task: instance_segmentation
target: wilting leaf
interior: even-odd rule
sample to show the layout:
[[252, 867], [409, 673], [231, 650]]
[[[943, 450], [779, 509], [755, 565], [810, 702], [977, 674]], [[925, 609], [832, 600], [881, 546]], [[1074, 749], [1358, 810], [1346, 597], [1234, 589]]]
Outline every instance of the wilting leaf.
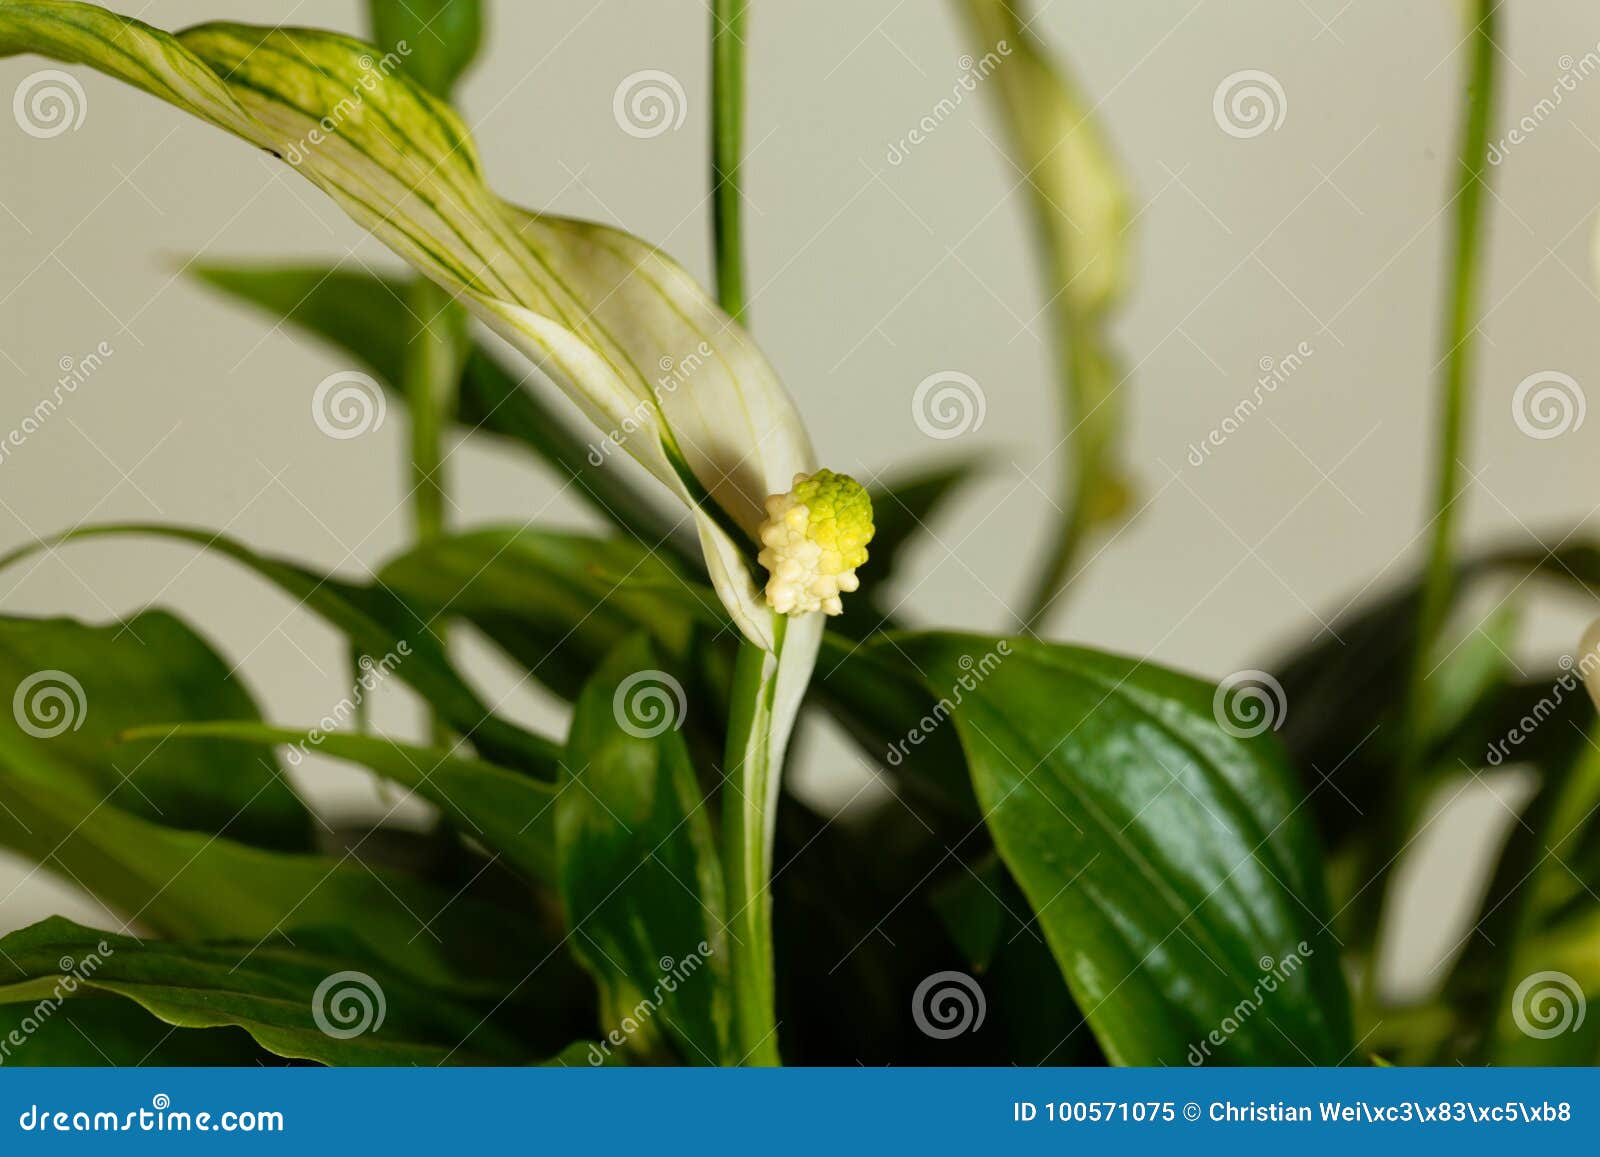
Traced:
[[241, 1028], [272, 1054], [333, 1064], [399, 1065], [521, 1061], [518, 1047], [479, 1011], [421, 987], [398, 970], [358, 953], [333, 951], [338, 938], [324, 935], [295, 948], [249, 942], [179, 944], [118, 936], [52, 918], [0, 939], [0, 1004], [32, 1004], [35, 1017], [48, 1008], [47, 1018], [70, 1015], [77, 993], [125, 997], [167, 1023], [185, 1029]]
[[[576, 485], [572, 492], [605, 518], [649, 546], [660, 547], [697, 567], [702, 565], [697, 552], [686, 551], [670, 524], [602, 454], [598, 466], [590, 458], [600, 454], [601, 439], [580, 436], [567, 419], [479, 343], [468, 350], [457, 390], [456, 422], [461, 430], [495, 435], [524, 446]], [[186, 268], [206, 283], [317, 336], [357, 359], [403, 402], [403, 345], [395, 339], [412, 323], [404, 300], [409, 288], [404, 279], [316, 266], [192, 264]]]
[[[356, 40], [319, 31], [210, 23], [173, 36], [95, 6], [46, 0], [5, 0], [0, 5], [0, 55], [34, 52], [93, 65], [287, 160], [354, 218], [543, 368], [601, 429], [691, 508], [714, 587], [748, 638], [771, 651], [776, 645], [774, 618], [760, 597], [747, 559], [767, 495], [787, 491], [795, 474], [816, 469], [815, 455], [791, 401], [755, 345], [674, 262], [640, 240], [605, 226], [524, 212], [499, 200], [484, 184], [474, 145], [456, 114]], [[806, 655], [792, 631], [785, 665], [808, 669], [815, 651]]]
[[628, 1038], [633, 1049], [646, 1054], [665, 1027], [691, 1064], [743, 1059], [730, 1054], [730, 1016], [722, 878], [709, 818], [679, 729], [687, 706], [680, 686], [662, 670], [643, 637], [624, 642], [585, 689], [578, 702], [563, 764], [563, 782], [555, 804], [562, 882], [573, 946], [603, 987], [603, 1028]]
[[147, 742], [111, 749], [109, 745], [126, 728], [168, 719], [260, 719], [256, 705], [241, 681], [231, 677], [228, 665], [186, 623], [162, 611], [146, 611], [116, 624], [92, 625], [71, 620], [0, 617], [0, 697], [13, 708], [0, 714], [0, 728], [12, 733], [19, 749], [45, 748], [58, 766], [70, 770], [75, 784], [124, 811], [167, 827], [226, 836], [259, 847], [303, 851], [312, 846], [311, 815], [284, 777], [271, 747], [253, 741], [215, 740], [179, 747]]
[[1125, 1064], [1183, 1064], [1194, 1047], [1204, 1061], [1263, 1064], [1340, 1063], [1352, 1046], [1347, 997], [1334, 943], [1324, 930], [1328, 912], [1313, 830], [1298, 811], [1291, 777], [1271, 736], [1237, 740], [1213, 717], [1213, 686], [1154, 666], [1078, 648], [970, 636], [933, 634], [902, 637], [897, 643], [925, 673], [930, 691], [943, 697], [968, 759], [978, 797], [998, 851], [1026, 895], [1066, 979], [1109, 1058]]

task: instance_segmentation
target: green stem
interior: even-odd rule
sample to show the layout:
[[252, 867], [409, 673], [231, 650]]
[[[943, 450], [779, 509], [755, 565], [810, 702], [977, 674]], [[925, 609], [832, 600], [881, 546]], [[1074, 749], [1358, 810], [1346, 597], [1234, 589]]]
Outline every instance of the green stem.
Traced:
[[[414, 318], [414, 330], [405, 349], [402, 368], [402, 387], [407, 399], [411, 425], [412, 511], [416, 543], [425, 544], [441, 536], [446, 529], [443, 433], [455, 415], [465, 342], [465, 321], [460, 309], [443, 290], [424, 278], [416, 278], [408, 292], [408, 306]], [[430, 733], [435, 744], [445, 745], [449, 736], [436, 717], [430, 718]], [[442, 644], [446, 642], [443, 626], [434, 628]]]
[[787, 619], [775, 615], [777, 634], [775, 654], [742, 641], [735, 668], [727, 736], [726, 775], [723, 787], [723, 860], [727, 894], [734, 994], [734, 1060], [751, 1065], [780, 1065], [777, 1037], [771, 891], [772, 854], [782, 752], [773, 749], [773, 710], [776, 687], [777, 654], [781, 652]]
[[1402, 725], [1401, 750], [1389, 838], [1377, 854], [1386, 861], [1400, 849], [1418, 807], [1418, 779], [1426, 752], [1425, 715], [1426, 685], [1435, 648], [1453, 603], [1456, 585], [1458, 508], [1461, 491], [1477, 314], [1477, 289], [1482, 245], [1486, 170], [1498, 49], [1496, 45], [1496, 0], [1477, 0], [1466, 114], [1461, 127], [1453, 233], [1452, 268], [1446, 303], [1443, 369], [1439, 390], [1433, 524]]
[[724, 310], [737, 320], [742, 320], [746, 304], [743, 255], [742, 206], [739, 179], [743, 143], [744, 29], [747, 0], [714, 0], [712, 11], [712, 193], [717, 297]]
[[[773, 709], [777, 683], [777, 668], [787, 620], [775, 615], [775, 647], [771, 653], [747, 641], [741, 643], [734, 674], [728, 726], [723, 799], [722, 851], [727, 892], [734, 995], [734, 1061], [752, 1065], [780, 1065], [777, 1037], [771, 893], [772, 848], [783, 751], [774, 749]], [[732, 318], [742, 321], [746, 303], [739, 171], [742, 158], [745, 0], [714, 0], [712, 7], [712, 193], [716, 283], [718, 302]], [[702, 500], [710, 510], [716, 507], [708, 494]]]

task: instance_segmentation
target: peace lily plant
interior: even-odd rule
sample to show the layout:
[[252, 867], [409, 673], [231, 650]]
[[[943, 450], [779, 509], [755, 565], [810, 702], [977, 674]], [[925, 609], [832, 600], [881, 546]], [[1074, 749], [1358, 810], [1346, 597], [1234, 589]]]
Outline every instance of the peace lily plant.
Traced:
[[[901, 550], [975, 467], [942, 463], [868, 489], [830, 466], [744, 324], [741, 207], [745, 2], [715, 0], [711, 23], [715, 300], [667, 255], [617, 228], [517, 208], [494, 192], [452, 94], [484, 34], [480, 2], [372, 0], [370, 43], [327, 31], [214, 23], [169, 33], [96, 5], [0, 0], [0, 55], [37, 54], [115, 77], [281, 159], [402, 259], [409, 273], [192, 262], [188, 273], [353, 358], [409, 409], [415, 544], [360, 581], [320, 574], [209, 529], [150, 524], [82, 525], [0, 563], [89, 537], [160, 536], [232, 559], [341, 633], [353, 658], [353, 698], [315, 727], [269, 726], [216, 651], [176, 615], [153, 608], [109, 624], [0, 618], [0, 669], [15, 709], [0, 725], [0, 843], [97, 897], [119, 932], [52, 919], [0, 939], [0, 1003], [15, 1016], [6, 1061], [250, 1063], [268, 1055], [327, 1063], [1364, 1063], [1371, 1060], [1591, 1061], [1594, 1036], [1526, 1034], [1510, 1001], [1523, 975], [1560, 966], [1578, 1000], [1600, 987], [1593, 946], [1600, 910], [1538, 857], [1553, 843], [1584, 865], [1597, 782], [1592, 756], [1554, 725], [1518, 755], [1542, 777], [1525, 840], [1512, 838], [1484, 917], [1510, 921], [1493, 950], [1472, 945], [1439, 995], [1397, 1008], [1371, 982], [1391, 864], [1415, 832], [1427, 792], [1539, 691], [1452, 633], [1466, 587], [1517, 570], [1600, 577], [1592, 556], [1508, 551], [1462, 560], [1441, 517], [1426, 576], [1266, 672], [1211, 683], [1138, 660], [1045, 641], [1033, 631], [1082, 565], [1081, 546], [1125, 516], [1131, 484], [1119, 458], [1123, 372], [1108, 326], [1125, 292], [1129, 196], [1085, 99], [1007, 0], [957, 4], [1028, 194], [1059, 358], [1058, 408], [1069, 465], [1018, 637], [903, 631], [882, 595]], [[451, 426], [516, 444], [571, 483], [607, 531], [445, 526], [442, 440]], [[1451, 318], [1442, 404], [1441, 511], [1454, 505], [1489, 114], [1496, 24], [1487, 2], [1474, 15]], [[804, 712], [831, 715], [894, 788], [888, 802], [830, 822], [783, 790], [790, 737]], [[304, 777], [327, 759], [358, 765], [437, 808], [434, 830], [335, 828], [310, 810], [284, 775], [283, 760]], [[474, 627], [573, 710], [565, 737], [540, 735], [500, 716], [455, 665], [450, 634]], [[416, 692], [431, 714], [426, 745], [374, 734], [363, 705], [390, 677]], [[595, 427], [585, 433], [549, 404], [561, 391]], [[538, 372], [516, 369], [479, 332], [493, 333]], [[615, 466], [616, 451], [637, 461], [656, 490]], [[70, 1000], [75, 1034], [46, 1014]]]

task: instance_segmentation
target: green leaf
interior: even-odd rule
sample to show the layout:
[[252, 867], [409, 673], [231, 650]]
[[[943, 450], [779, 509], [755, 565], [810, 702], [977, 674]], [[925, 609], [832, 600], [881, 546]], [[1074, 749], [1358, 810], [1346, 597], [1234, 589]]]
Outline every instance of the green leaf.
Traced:
[[172, 36], [95, 6], [47, 0], [0, 0], [0, 55], [32, 52], [93, 65], [289, 161], [356, 220], [534, 361], [604, 431], [616, 433], [605, 445], [632, 455], [687, 506], [695, 521], [713, 585], [746, 636], [762, 647], [773, 646], [774, 617], [757, 588], [748, 558], [767, 496], [788, 490], [796, 473], [816, 470], [815, 454], [792, 402], [752, 340], [672, 260], [640, 240], [605, 226], [524, 212], [503, 202], [486, 187], [474, 145], [458, 116], [398, 71], [388, 71], [358, 40], [319, 31], [210, 23]]
[[91, 625], [68, 619], [0, 618], [0, 695], [13, 709], [0, 714], [0, 724], [20, 749], [45, 748], [57, 765], [70, 772], [74, 783], [126, 812], [167, 827], [228, 837], [265, 848], [305, 852], [312, 846], [312, 817], [284, 776], [271, 747], [250, 741], [214, 740], [179, 748], [146, 742], [111, 750], [107, 746], [126, 728], [166, 719], [260, 719], [249, 692], [205, 641], [180, 620], [162, 611], [147, 611], [115, 624]]
[[[263, 942], [281, 935], [298, 939], [300, 929], [347, 927], [375, 954], [433, 983], [493, 987], [526, 974], [526, 960], [539, 944], [533, 927], [517, 925], [502, 907], [367, 865], [359, 844], [338, 857], [266, 851], [213, 835], [177, 830], [129, 814], [80, 781], [80, 775], [44, 744], [32, 743], [11, 730], [0, 729], [0, 847], [11, 849], [96, 898], [113, 918], [175, 938], [235, 938]], [[106, 747], [108, 762], [118, 749]]]
[[375, 45], [400, 57], [405, 71], [441, 100], [449, 100], [455, 84], [473, 63], [482, 43], [483, 17], [481, 0], [367, 0]]
[[[530, 450], [574, 485], [573, 493], [606, 519], [648, 546], [660, 547], [699, 568], [699, 555], [686, 550], [671, 524], [602, 456], [599, 466], [589, 459], [600, 443], [580, 435], [567, 420], [480, 344], [470, 345], [457, 389], [456, 423], [464, 431], [496, 435]], [[190, 264], [185, 269], [210, 286], [286, 320], [358, 360], [403, 403], [403, 348], [395, 339], [411, 322], [405, 303], [406, 280], [316, 266]]]
[[323, 934], [298, 947], [264, 946], [250, 942], [177, 944], [115, 935], [52, 918], [0, 939], [0, 1004], [33, 1004], [32, 1016], [42, 1020], [68, 1014], [78, 993], [108, 994], [127, 998], [168, 1024], [187, 1029], [242, 1028], [263, 1047], [278, 1055], [333, 1064], [397, 1065], [519, 1061], [518, 1046], [480, 1012], [416, 984], [399, 971], [357, 953], [336, 951], [338, 938]]
[[166, 1067], [245, 1066], [273, 1063], [272, 1055], [259, 1047], [247, 1033], [235, 1028], [173, 1030], [172, 1026], [132, 1002], [117, 996], [80, 994], [42, 1020], [31, 1005], [0, 1005], [0, 1061], [13, 1066], [44, 1067]]
[[1037, 248], [1045, 261], [1044, 281], [1057, 347], [1062, 417], [1061, 519], [1029, 599], [1028, 622], [1040, 619], [1067, 578], [1076, 549], [1090, 530], [1123, 514], [1129, 489], [1119, 457], [1123, 407], [1118, 394], [1124, 376], [1109, 336], [1110, 317], [1123, 295], [1127, 273], [1127, 232], [1131, 222], [1124, 181], [1089, 107], [1063, 69], [1053, 65], [1025, 17], [1023, 0], [962, 0], [972, 35], [972, 53], [996, 98], [1012, 154], [1006, 185], [1022, 179], [1030, 188]]
[[386, 779], [410, 789], [439, 808], [460, 831], [496, 851], [532, 881], [553, 883], [557, 880], [554, 824], [556, 787], [497, 766], [440, 749], [401, 743], [387, 738], [347, 734], [324, 734], [314, 729], [292, 729], [253, 723], [214, 722], [161, 725], [138, 729], [126, 738], [159, 740], [180, 747], [203, 744], [215, 738], [289, 746], [291, 764], [312, 753], [359, 764]]
[[689, 1062], [709, 1064], [741, 1058], [729, 1055], [730, 1014], [722, 879], [709, 819], [679, 728], [686, 708], [682, 690], [660, 667], [646, 640], [637, 638], [624, 642], [585, 689], [578, 702], [568, 742], [556, 812], [563, 892], [573, 946], [600, 983], [606, 1038], [648, 1055], [664, 1026]]
[[921, 669], [959, 734], [996, 848], [1031, 904], [1067, 982], [1110, 1060], [1123, 1064], [1184, 1064], [1195, 1047], [1205, 1060], [1257, 1064], [1340, 1063], [1352, 1047], [1347, 995], [1334, 943], [1326, 931], [1327, 906], [1314, 833], [1299, 812], [1290, 774], [1271, 736], [1236, 740], [1213, 717], [1213, 686], [1145, 663], [1065, 646], [944, 634], [903, 636], [897, 643]]
[[390, 674], [415, 689], [445, 721], [493, 761], [553, 779], [556, 745], [494, 715], [452, 666], [423, 615], [382, 584], [361, 585], [318, 574], [289, 561], [264, 556], [219, 533], [161, 524], [127, 523], [79, 527], [44, 542], [23, 547], [0, 558], [0, 570], [45, 547], [88, 538], [145, 535], [183, 541], [223, 555], [265, 579], [346, 634], [357, 650], [374, 659], [374, 670]]
[[720, 618], [722, 608], [710, 591], [686, 581], [673, 567], [634, 544], [518, 526], [480, 528], [445, 537], [420, 546], [384, 565], [377, 581], [431, 615], [457, 615], [470, 622], [555, 692], [571, 700], [611, 650], [630, 634], [646, 629], [656, 644], [671, 655], [684, 654], [697, 616], [708, 612]]

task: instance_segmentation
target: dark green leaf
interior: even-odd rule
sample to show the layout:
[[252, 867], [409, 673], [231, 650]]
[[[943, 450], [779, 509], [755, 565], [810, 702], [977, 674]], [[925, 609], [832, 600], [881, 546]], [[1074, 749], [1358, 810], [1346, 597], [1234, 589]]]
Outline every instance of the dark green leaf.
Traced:
[[1352, 1047], [1347, 995], [1334, 943], [1325, 930], [1327, 906], [1314, 833], [1298, 811], [1291, 776], [1272, 737], [1238, 740], [1222, 729], [1213, 715], [1213, 686], [1151, 665], [1072, 647], [932, 633], [898, 640], [941, 697], [965, 748], [978, 797], [1000, 854], [1030, 902], [1064, 975], [1108, 1056], [1117, 1063], [1185, 1064], [1193, 1047], [1204, 1060], [1259, 1064], [1340, 1063]]
[[517, 1047], [480, 1012], [418, 985], [399, 971], [356, 953], [336, 951], [336, 938], [327, 935], [295, 948], [249, 942], [177, 944], [118, 936], [52, 918], [0, 939], [0, 1003], [30, 1005], [37, 1021], [68, 1014], [78, 993], [108, 994], [127, 998], [169, 1024], [188, 1029], [242, 1028], [262, 1046], [277, 1055], [335, 1064], [399, 1065], [521, 1060]]
[[606, 655], [625, 637], [644, 628], [661, 649], [676, 656], [685, 653], [696, 616], [722, 613], [714, 594], [686, 582], [673, 567], [634, 544], [523, 527], [485, 528], [448, 536], [418, 547], [382, 567], [378, 581], [428, 613], [457, 615], [472, 623], [548, 687], [571, 700]]
[[348, 635], [350, 642], [380, 666], [415, 689], [446, 722], [494, 762], [550, 778], [557, 750], [552, 743], [494, 715], [451, 665], [424, 615], [382, 584], [364, 585], [321, 575], [290, 562], [260, 555], [241, 543], [218, 533], [161, 524], [107, 524], [81, 527], [40, 544], [25, 546], [0, 559], [1, 569], [50, 544], [104, 536], [146, 535], [183, 541], [218, 553], [248, 568]]
[[173, 938], [237, 938], [263, 942], [280, 934], [298, 938], [300, 928], [348, 927], [373, 953], [435, 983], [461, 983], [490, 988], [527, 972], [526, 960], [538, 943], [531, 928], [516, 924], [503, 909], [366, 865], [357, 847], [339, 858], [281, 853], [252, 848], [223, 837], [176, 830], [133, 816], [77, 782], [77, 774], [42, 745], [23, 742], [15, 733], [0, 729], [0, 846], [14, 850], [99, 900], [111, 915]]
[[680, 687], [661, 669], [645, 638], [623, 642], [580, 695], [563, 764], [563, 783], [555, 805], [563, 890], [574, 947], [601, 984], [605, 1038], [647, 1055], [665, 1027], [690, 1063], [712, 1064], [729, 1058], [730, 1018], [722, 876], [707, 812], [679, 729], [687, 707]]
[[143, 729], [137, 736], [161, 740], [170, 746], [200, 745], [215, 737], [261, 744], [283, 744], [301, 755], [318, 754], [356, 763], [413, 791], [439, 808], [460, 831], [496, 851], [532, 881], [555, 883], [554, 787], [500, 767], [443, 750], [400, 743], [387, 738], [297, 730], [252, 723], [219, 723], [169, 724]]
[[32, 1006], [20, 1004], [0, 1005], [0, 1060], [7, 1065], [37, 1067], [243, 1066], [272, 1063], [273, 1058], [246, 1033], [236, 1028], [178, 1030], [122, 996], [84, 995], [83, 991], [43, 1020]]
[[126, 728], [168, 719], [259, 719], [259, 711], [242, 682], [231, 677], [228, 666], [189, 626], [163, 611], [147, 611], [115, 624], [91, 625], [69, 620], [0, 617], [0, 694], [14, 709], [0, 714], [0, 727], [14, 732], [17, 745], [46, 747], [57, 764], [72, 771], [76, 783], [126, 812], [168, 827], [212, 834], [267, 848], [304, 851], [312, 846], [311, 816], [282, 773], [270, 745], [221, 739], [176, 748], [146, 741], [110, 751], [109, 744]]

